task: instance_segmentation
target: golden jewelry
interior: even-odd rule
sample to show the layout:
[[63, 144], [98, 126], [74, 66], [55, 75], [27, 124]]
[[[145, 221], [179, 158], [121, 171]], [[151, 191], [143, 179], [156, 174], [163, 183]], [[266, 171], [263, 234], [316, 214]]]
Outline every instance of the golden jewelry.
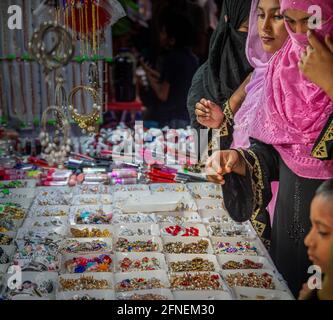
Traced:
[[[102, 110], [100, 101], [97, 90], [93, 88], [88, 86], [77, 86], [70, 92], [69, 99], [69, 109], [72, 118], [78, 125], [82, 130], [83, 133], [96, 133], [98, 129], [97, 121], [99, 120], [101, 111]], [[94, 101], [93, 110], [90, 114], [85, 115], [81, 115], [78, 111], [74, 106], [74, 101], [75, 95], [80, 91], [84, 91], [88, 92]]]

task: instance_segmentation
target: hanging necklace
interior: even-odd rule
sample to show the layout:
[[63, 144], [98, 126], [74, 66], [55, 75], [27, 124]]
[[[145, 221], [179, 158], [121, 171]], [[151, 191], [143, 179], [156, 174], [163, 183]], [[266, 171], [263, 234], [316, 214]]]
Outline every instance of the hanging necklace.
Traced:
[[96, 33], [96, 6], [94, 0], [92, 2], [92, 39], [93, 55], [96, 55], [97, 44]]
[[85, 0], [85, 27], [86, 43], [86, 53], [88, 57], [89, 53], [89, 36], [88, 38], [89, 32], [88, 15], [88, 2], [89, 4], [88, 0]]
[[19, 66], [20, 70], [20, 82], [21, 94], [23, 106], [23, 115], [26, 115], [27, 113], [27, 107], [25, 91], [25, 83], [26, 85], [25, 76], [25, 62], [23, 61], [22, 60]]
[[[73, 119], [78, 125], [82, 130], [83, 133], [96, 133], [98, 130], [97, 120], [100, 118], [101, 106], [100, 100], [98, 96], [98, 92], [93, 88], [88, 86], [76, 86], [70, 93], [68, 101], [69, 106], [69, 110]], [[84, 91], [88, 93], [92, 97], [94, 102], [91, 113], [83, 115], [79, 113], [77, 108], [75, 108], [75, 95], [80, 91]]]
[[0, 113], [1, 113], [0, 115], [1, 117], [4, 116], [5, 112], [4, 104], [3, 99], [3, 93], [2, 84], [3, 86], [2, 76], [0, 72]]
[[17, 116], [16, 101], [16, 94], [14, 91], [14, 81], [13, 76], [15, 73], [14, 67], [13, 65], [13, 61], [9, 61], [8, 63], [10, 86], [11, 101], [13, 113], [16, 117]]
[[[41, 132], [39, 136], [43, 150], [43, 156], [50, 166], [52, 167], [56, 165], [60, 168], [63, 168], [64, 163], [66, 159], [70, 153], [71, 149], [70, 130], [70, 125], [65, 116], [63, 112], [59, 107], [55, 106], [49, 106], [44, 112], [42, 116], [42, 128]], [[61, 130], [56, 130], [52, 142], [50, 135], [47, 131], [47, 115], [53, 111], [57, 117], [61, 118]], [[61, 140], [61, 135], [64, 137]]]
[[[29, 50], [31, 54], [44, 68], [44, 72], [48, 74], [52, 71], [57, 69], [68, 64], [74, 56], [75, 52], [75, 45], [72, 36], [66, 29], [59, 25], [55, 22], [50, 21], [42, 24], [34, 33], [29, 44]], [[51, 48], [48, 48], [46, 39], [47, 35], [51, 35], [55, 40], [52, 44]]]
[[32, 112], [33, 118], [35, 118], [37, 116], [36, 111], [36, 102], [35, 97], [34, 80], [34, 73], [33, 62], [30, 62], [30, 82], [31, 90]]
[[[83, 110], [84, 113], [87, 113], [86, 103], [85, 100], [85, 96], [83, 92], [81, 90], [81, 103]], [[83, 86], [83, 63], [80, 63], [80, 85]]]
[[[66, 91], [64, 85], [64, 81], [63, 77], [61, 75], [57, 76], [55, 81], [56, 85], [55, 92], [55, 105], [59, 107], [63, 112], [67, 119], [68, 114], [67, 105], [67, 98]], [[63, 120], [61, 116], [62, 115], [56, 114], [57, 120], [57, 125], [59, 129], [63, 129], [64, 128], [64, 124], [62, 122]]]

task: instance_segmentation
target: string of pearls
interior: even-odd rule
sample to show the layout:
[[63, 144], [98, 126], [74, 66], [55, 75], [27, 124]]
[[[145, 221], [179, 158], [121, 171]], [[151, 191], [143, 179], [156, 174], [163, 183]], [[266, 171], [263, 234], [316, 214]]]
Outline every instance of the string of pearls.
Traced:
[[[43, 150], [42, 157], [48, 162], [49, 166], [54, 167], [56, 164], [61, 170], [64, 166], [64, 164], [71, 151], [70, 125], [64, 113], [59, 107], [55, 106], [49, 106], [44, 112], [42, 116], [42, 128], [41, 132], [39, 136]], [[61, 125], [59, 123], [57, 129], [55, 132], [53, 139], [52, 140], [49, 133], [47, 130], [47, 120], [48, 114], [53, 111], [57, 117], [61, 117]], [[59, 130], [60, 125], [63, 129]], [[61, 139], [61, 134], [63, 136]]]

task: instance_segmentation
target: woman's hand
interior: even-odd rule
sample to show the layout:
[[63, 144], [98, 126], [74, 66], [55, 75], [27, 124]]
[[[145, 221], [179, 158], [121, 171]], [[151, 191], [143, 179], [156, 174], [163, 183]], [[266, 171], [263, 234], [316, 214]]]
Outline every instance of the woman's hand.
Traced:
[[313, 290], [309, 289], [308, 284], [306, 283], [304, 284], [303, 284], [302, 288], [299, 294], [298, 300], [308, 300], [310, 295], [312, 291]]
[[224, 119], [224, 115], [222, 110], [221, 107], [214, 103], [209, 100], [203, 99], [201, 99], [196, 105], [195, 112], [197, 119], [198, 123], [199, 123], [204, 126], [212, 129], [216, 129], [220, 128], [222, 124]]
[[308, 46], [307, 51], [303, 54], [299, 63], [299, 68], [308, 79], [317, 85], [325, 91], [331, 98], [333, 101], [333, 43], [332, 39], [328, 36], [325, 37], [325, 44], [321, 43], [320, 41], [313, 32], [309, 32], [308, 37], [310, 45]]
[[207, 161], [206, 166], [206, 173], [208, 180], [214, 183], [221, 184], [225, 184], [224, 175], [233, 172], [237, 174], [245, 176], [246, 174], [246, 167], [244, 159], [240, 155], [237, 151], [233, 150], [228, 150], [224, 151], [218, 151], [213, 154]]

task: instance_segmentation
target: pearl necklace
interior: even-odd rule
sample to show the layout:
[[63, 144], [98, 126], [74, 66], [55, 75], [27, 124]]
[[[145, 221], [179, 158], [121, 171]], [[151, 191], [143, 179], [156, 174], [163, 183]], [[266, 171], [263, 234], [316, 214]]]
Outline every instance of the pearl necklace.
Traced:
[[[64, 167], [64, 164], [71, 151], [71, 141], [69, 136], [70, 132], [70, 125], [64, 113], [59, 107], [55, 106], [49, 106], [44, 112], [42, 118], [42, 130], [39, 136], [43, 150], [42, 156], [48, 163], [52, 167], [56, 165], [61, 169]], [[55, 132], [55, 136], [51, 142], [50, 134], [47, 131], [47, 116], [51, 111], [55, 112], [57, 118], [58, 124], [58, 128]], [[63, 139], [60, 138], [61, 130], [63, 135]]]

